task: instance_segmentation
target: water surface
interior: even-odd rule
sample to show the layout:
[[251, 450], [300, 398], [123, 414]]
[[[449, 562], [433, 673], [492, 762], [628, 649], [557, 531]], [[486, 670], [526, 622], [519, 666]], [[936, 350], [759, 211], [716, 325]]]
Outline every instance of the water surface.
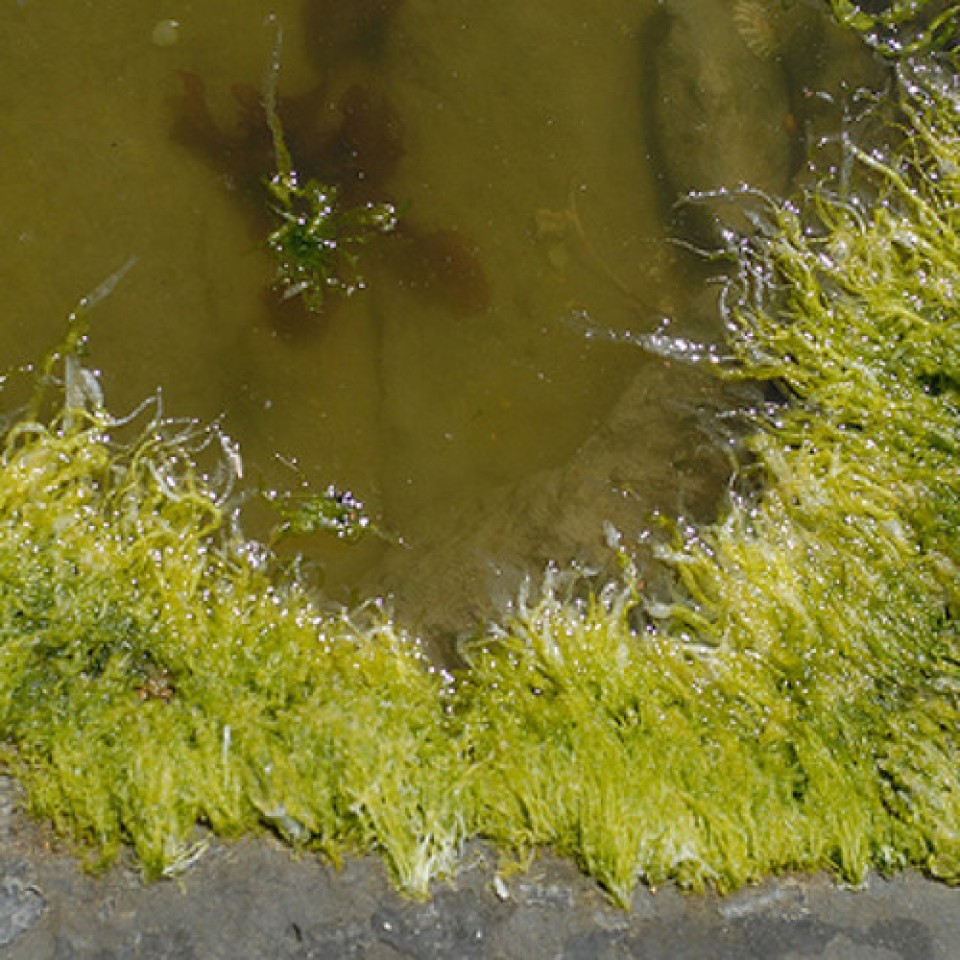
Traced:
[[[548, 559], [597, 556], [606, 517], [636, 533], [652, 509], [701, 510], [722, 490], [725, 465], [705, 440], [698, 408], [722, 403], [719, 386], [698, 372], [599, 337], [590, 339], [568, 319], [584, 312], [602, 329], [648, 329], [669, 313], [678, 331], [708, 338], [719, 336], [701, 266], [666, 240], [662, 172], [649, 139], [646, 28], [658, 5], [651, 0], [610, 0], [589, 9], [579, 0], [538, 3], [406, 0], [364, 35], [324, 33], [324, 3], [295, 0], [143, 3], [26, 0], [0, 10], [0, 153], [2, 157], [0, 251], [5, 365], [37, 358], [57, 340], [74, 302], [131, 255], [137, 266], [96, 313], [92, 354], [112, 410], [122, 412], [161, 386], [168, 414], [221, 420], [242, 448], [248, 481], [266, 486], [335, 483], [356, 493], [404, 547], [371, 537], [356, 547], [321, 538], [296, 544], [315, 560], [332, 595], [393, 591], [409, 617], [443, 633], [484, 612], [499, 570], [509, 586], [518, 572]], [[208, 152], [173, 135], [184, 110], [184, 75], [201, 80], [211, 118], [227, 139], [243, 134], [235, 89], [260, 92], [280, 25], [284, 32], [278, 93], [292, 99], [320, 90], [318, 110], [332, 110], [352, 88], [389, 105], [403, 149], [381, 188], [412, 227], [409, 239], [373, 244], [365, 263], [369, 288], [319, 318], [278, 313], [256, 197]], [[452, 238], [467, 261], [440, 278], [445, 255], [429, 238]], [[155, 32], [169, 18], [177, 29]]]

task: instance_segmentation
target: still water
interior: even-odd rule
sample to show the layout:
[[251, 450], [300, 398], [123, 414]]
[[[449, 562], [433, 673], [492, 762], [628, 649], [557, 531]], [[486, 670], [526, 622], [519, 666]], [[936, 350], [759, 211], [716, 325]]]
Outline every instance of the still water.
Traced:
[[[678, 335], [717, 340], [720, 330], [703, 265], [668, 240], [670, 190], [652, 136], [650, 22], [662, 5], [651, 0], [553, 1], [245, 0], [130, 4], [124, 0], [19, 0], [0, 7], [0, 277], [4, 366], [36, 359], [55, 343], [75, 302], [132, 255], [137, 265], [96, 312], [91, 354], [111, 410], [121, 413], [161, 387], [167, 414], [221, 421], [242, 448], [247, 482], [264, 487], [335, 484], [354, 493], [401, 544], [372, 537], [353, 547], [322, 537], [294, 545], [312, 559], [332, 596], [394, 592], [400, 612], [435, 633], [455, 633], [527, 569], [547, 560], [599, 556], [605, 518], [635, 534], [653, 509], [708, 512], [723, 487], [727, 462], [705, 438], [703, 409], [726, 405], [720, 386], [699, 372], [602, 337], [590, 339], [572, 318], [585, 315], [605, 331], [651, 330], [667, 315]], [[256, 105], [282, 27], [278, 89], [295, 165], [321, 158], [347, 177], [358, 198], [390, 200], [400, 211], [402, 235], [372, 242], [363, 255], [367, 288], [318, 316], [278, 305], [259, 180], [272, 172]], [[710, 5], [739, 18], [740, 32], [767, 58], [773, 29], [755, 3]], [[796, 133], [777, 115], [793, 151]]]

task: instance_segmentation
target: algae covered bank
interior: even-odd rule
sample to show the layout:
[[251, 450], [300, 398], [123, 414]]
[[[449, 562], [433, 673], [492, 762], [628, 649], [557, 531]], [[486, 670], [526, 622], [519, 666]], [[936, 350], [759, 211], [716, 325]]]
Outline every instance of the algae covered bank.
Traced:
[[[100, 866], [130, 844], [149, 876], [173, 876], [203, 854], [207, 830], [228, 837], [265, 829], [332, 858], [376, 850], [404, 891], [419, 895], [454, 871], [465, 842], [481, 836], [516, 854], [546, 845], [572, 858], [622, 904], [639, 881], [728, 890], [773, 871], [828, 869], [848, 881], [910, 865], [953, 882], [960, 876], [960, 654], [957, 635], [960, 490], [958, 287], [960, 283], [960, 96], [956, 68], [955, 7], [894, 4], [879, 11], [836, 2], [834, 12], [890, 62], [894, 86], [834, 139], [833, 167], [818, 168], [789, 201], [753, 192], [744, 229], [717, 234], [729, 268], [720, 307], [726, 326], [723, 342], [699, 346], [664, 329], [609, 334], [624, 352], [636, 345], [674, 364], [687, 358], [724, 381], [754, 385], [741, 409], [722, 417], [737, 468], [713, 521], [696, 523], [658, 512], [639, 541], [608, 534], [618, 570], [607, 579], [555, 563], [513, 595], [495, 621], [459, 644], [457, 667], [443, 670], [423, 652], [424, 640], [378, 600], [333, 606], [277, 544], [287, 523], [312, 522], [310, 513], [289, 513], [262, 540], [246, 535], [240, 519], [251, 499], [240, 451], [219, 427], [169, 417], [156, 399], [121, 417], [109, 412], [82, 351], [102, 300], [130, 277], [114, 277], [72, 313], [67, 338], [33, 374], [27, 403], [9, 416], [0, 464], [0, 715], [6, 765], [25, 783], [29, 803]], [[278, 500], [320, 510], [315, 517], [360, 523], [353, 499]], [[278, 123], [266, 141], [289, 188], [292, 169]], [[558, 327], [570, 338], [599, 333], [596, 309]]]

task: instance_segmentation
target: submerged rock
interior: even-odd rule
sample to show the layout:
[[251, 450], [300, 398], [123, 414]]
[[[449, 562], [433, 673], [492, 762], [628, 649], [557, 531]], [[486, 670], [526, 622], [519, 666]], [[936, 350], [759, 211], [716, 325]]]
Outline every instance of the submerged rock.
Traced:
[[[773, 24], [758, 20], [760, 10], [724, 0], [666, 0], [644, 47], [653, 56], [648, 65], [652, 93], [651, 134], [667, 201], [671, 204], [688, 193], [734, 191], [745, 185], [772, 194], [783, 194], [797, 165], [797, 146], [784, 61], [774, 51]], [[699, 234], [716, 234], [717, 219], [740, 229], [748, 226], [740, 209], [721, 198], [698, 203], [687, 226]], [[751, 15], [757, 22], [745, 21]]]

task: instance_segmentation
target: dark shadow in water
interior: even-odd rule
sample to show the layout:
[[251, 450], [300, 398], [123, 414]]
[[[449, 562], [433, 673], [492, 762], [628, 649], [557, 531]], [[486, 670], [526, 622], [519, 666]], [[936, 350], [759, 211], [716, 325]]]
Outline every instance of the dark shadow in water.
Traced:
[[[395, 232], [370, 239], [380, 258], [410, 293], [456, 317], [483, 312], [489, 307], [489, 288], [478, 247], [455, 228], [420, 225], [403, 214], [403, 201], [392, 194], [391, 183], [405, 152], [404, 125], [392, 101], [376, 81], [376, 63], [401, 0], [312, 0], [304, 6], [305, 37], [322, 78], [314, 88], [295, 97], [277, 97], [277, 111], [294, 166], [303, 179], [311, 178], [337, 188], [341, 202], [348, 208], [368, 203], [393, 202], [401, 211], [400, 227]], [[236, 123], [226, 130], [211, 113], [202, 76], [181, 71], [179, 92], [172, 98], [172, 138], [211, 165], [229, 189], [242, 198], [250, 214], [252, 230], [261, 242], [275, 226], [263, 182], [275, 171], [276, 161], [261, 90], [243, 81], [230, 87], [237, 106]], [[338, 309], [338, 295], [329, 296], [322, 312], [309, 312], [298, 297], [284, 300], [274, 293], [269, 299], [275, 329], [292, 335], [307, 333]], [[366, 78], [342, 90], [336, 79], [348, 67]]]

